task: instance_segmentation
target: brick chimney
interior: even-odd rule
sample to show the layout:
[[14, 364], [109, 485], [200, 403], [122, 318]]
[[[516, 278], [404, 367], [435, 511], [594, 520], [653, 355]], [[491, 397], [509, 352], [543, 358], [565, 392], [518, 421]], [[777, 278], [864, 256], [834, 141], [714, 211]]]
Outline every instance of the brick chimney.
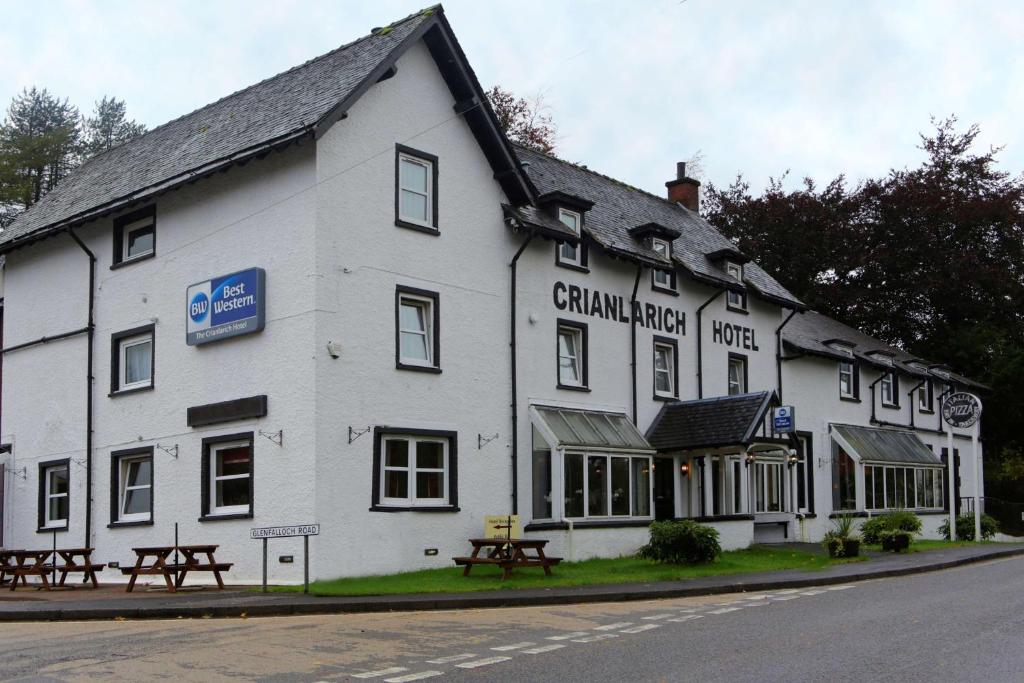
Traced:
[[700, 181], [686, 176], [686, 162], [677, 162], [677, 175], [676, 179], [666, 182], [668, 200], [679, 203], [692, 211], [697, 212], [699, 208], [699, 193]]

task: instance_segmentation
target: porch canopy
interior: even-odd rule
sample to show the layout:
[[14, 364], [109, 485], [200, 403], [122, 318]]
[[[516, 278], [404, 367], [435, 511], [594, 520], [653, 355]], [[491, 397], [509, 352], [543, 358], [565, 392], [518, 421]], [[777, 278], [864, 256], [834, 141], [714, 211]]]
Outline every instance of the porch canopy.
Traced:
[[830, 424], [833, 439], [849, 454], [861, 462], [871, 463], [942, 466], [942, 460], [913, 433], [908, 431], [841, 424]]
[[604, 450], [625, 450], [643, 452], [653, 452], [653, 448], [625, 414], [619, 413], [535, 405], [530, 408], [533, 423], [554, 448], [576, 448]]
[[768, 425], [769, 409], [779, 403], [774, 391], [760, 392], [668, 403], [661, 410], [655, 418], [647, 432], [647, 439], [657, 451], [682, 451], [729, 448], [755, 449], [759, 446], [777, 449], [790, 443], [782, 435], [774, 434]]

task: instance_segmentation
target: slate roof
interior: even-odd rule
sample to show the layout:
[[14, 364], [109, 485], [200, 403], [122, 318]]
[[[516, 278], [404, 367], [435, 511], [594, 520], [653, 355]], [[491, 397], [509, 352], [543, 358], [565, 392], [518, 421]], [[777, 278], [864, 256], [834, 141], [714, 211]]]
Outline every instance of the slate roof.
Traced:
[[648, 429], [646, 436], [651, 446], [660, 451], [742, 445], [746, 446], [751, 443], [774, 397], [774, 393], [767, 391], [671, 403], [665, 404]]
[[849, 425], [833, 424], [832, 428], [833, 434], [839, 438], [855, 457], [864, 462], [902, 463], [907, 464], [941, 465], [943, 461], [913, 433], [908, 431]]
[[809, 311], [796, 315], [782, 330], [783, 344], [787, 349], [841, 360], [847, 359], [845, 355], [831, 347], [829, 343], [843, 343], [852, 347], [854, 357], [880, 368], [887, 367], [873, 353], [881, 352], [891, 355], [895, 369], [910, 375], [920, 377], [936, 377], [944, 381], [949, 380], [964, 386], [983, 390], [988, 389], [985, 385], [950, 371], [944, 377], [941, 371], [927, 361], [874, 338], [859, 330], [818, 312]]
[[569, 227], [550, 214], [531, 205], [527, 205], [520, 207], [514, 207], [507, 204], [502, 204], [503, 213], [506, 219], [514, 228], [536, 233], [546, 238], [574, 242], [578, 242], [579, 238]]
[[610, 253], [657, 265], [665, 264], [663, 259], [630, 233], [631, 229], [646, 223], [655, 223], [678, 230], [681, 234], [673, 243], [673, 259], [696, 279], [716, 285], [744, 285], [763, 297], [786, 306], [803, 308], [803, 304], [772, 277], [753, 262], [744, 266], [745, 283], [739, 283], [725, 272], [724, 265], [709, 259], [707, 255], [724, 250], [735, 250], [735, 245], [696, 213], [668, 200], [632, 187], [614, 179], [522, 146], [515, 146], [516, 151], [530, 178], [541, 193], [561, 191], [584, 198], [594, 203], [584, 218], [584, 232]]

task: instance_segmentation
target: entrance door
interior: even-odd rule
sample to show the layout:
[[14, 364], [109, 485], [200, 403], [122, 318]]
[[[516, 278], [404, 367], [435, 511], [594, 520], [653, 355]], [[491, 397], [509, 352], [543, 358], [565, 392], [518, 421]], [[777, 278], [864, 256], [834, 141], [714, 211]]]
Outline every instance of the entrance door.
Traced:
[[674, 479], [675, 473], [674, 460], [670, 458], [656, 458], [655, 463], [654, 489], [655, 507], [655, 519], [660, 520], [671, 519], [675, 517], [675, 484]]

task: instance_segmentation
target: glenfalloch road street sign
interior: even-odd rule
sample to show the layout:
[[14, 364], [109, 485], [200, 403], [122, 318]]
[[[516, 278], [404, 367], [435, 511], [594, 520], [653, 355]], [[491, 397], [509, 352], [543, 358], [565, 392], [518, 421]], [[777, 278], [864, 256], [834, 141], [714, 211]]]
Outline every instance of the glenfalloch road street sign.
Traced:
[[945, 400], [942, 406], [942, 416], [944, 421], [951, 426], [957, 428], [968, 428], [977, 423], [981, 416], [982, 408], [980, 400], [972, 394], [960, 392], [951, 395]]

